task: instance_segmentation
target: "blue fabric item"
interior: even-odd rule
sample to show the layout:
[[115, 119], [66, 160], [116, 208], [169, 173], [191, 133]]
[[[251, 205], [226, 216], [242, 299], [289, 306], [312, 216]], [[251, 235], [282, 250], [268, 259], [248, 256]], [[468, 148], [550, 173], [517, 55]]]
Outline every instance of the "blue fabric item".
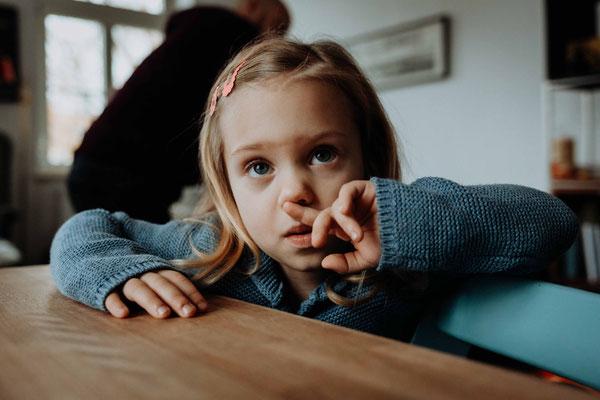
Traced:
[[[564, 203], [549, 194], [530, 188], [514, 185], [491, 185], [463, 186], [442, 178], [422, 178], [410, 184], [372, 177], [376, 190], [382, 254], [378, 270], [383, 274], [400, 269], [431, 276], [429, 288], [434, 288], [460, 274], [491, 273], [528, 273], [542, 268], [567, 249], [576, 236], [578, 228], [576, 216]], [[77, 214], [65, 223], [56, 234], [51, 249], [51, 270], [57, 286], [63, 294], [92, 307], [105, 311], [104, 301], [108, 294], [131, 278], [152, 270], [175, 269], [168, 260], [193, 258], [192, 242], [197, 249], [206, 252], [213, 251], [220, 234], [208, 224], [171, 221], [163, 226], [133, 219], [121, 212], [112, 213], [97, 209]], [[252, 268], [254, 259], [247, 251], [233, 270], [212, 286], [201, 292], [218, 294], [359, 330], [405, 340], [409, 339], [432, 291], [413, 285], [390, 284], [383, 287], [373, 299], [353, 307], [338, 306], [327, 298], [325, 281], [314, 289], [298, 308], [293, 307], [287, 282], [275, 261], [263, 252], [259, 270], [248, 277], [238, 271]], [[356, 285], [337, 278], [333, 286], [338, 293], [350, 297], [356, 296]], [[367, 294], [372, 286], [364, 285], [359, 295]], [[191, 276], [194, 271], [184, 270], [185, 275]]]
[[599, 371], [600, 349], [598, 342], [600, 335], [600, 294], [544, 282], [512, 277], [495, 276], [470, 279], [455, 293], [445, 299], [437, 309], [432, 309], [419, 325], [412, 343], [459, 355], [466, 356], [472, 344], [600, 390], [600, 375]]

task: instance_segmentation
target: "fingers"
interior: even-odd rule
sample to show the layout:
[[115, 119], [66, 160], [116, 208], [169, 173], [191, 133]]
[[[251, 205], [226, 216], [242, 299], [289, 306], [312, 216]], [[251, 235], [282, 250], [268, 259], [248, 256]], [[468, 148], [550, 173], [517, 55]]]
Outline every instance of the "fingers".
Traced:
[[363, 193], [359, 184], [362, 181], [354, 181], [345, 184], [341, 187], [337, 198], [332, 206], [335, 212], [346, 215], [351, 215], [354, 209], [354, 199], [358, 198]]
[[340, 189], [335, 203], [335, 210], [346, 215], [355, 215], [359, 221], [369, 213], [377, 212], [376, 191], [374, 182], [361, 180], [362, 181], [354, 181], [344, 184]]
[[362, 225], [374, 212], [376, 216], [375, 189], [374, 184], [369, 181], [353, 181], [342, 185], [339, 191], [338, 197], [330, 207], [320, 211], [316, 209], [288, 201], [283, 204], [284, 211], [294, 219], [302, 223], [313, 227], [311, 243], [316, 248], [323, 247], [327, 241], [327, 235], [335, 235], [341, 239], [355, 243], [360, 242], [364, 236]]
[[118, 318], [126, 318], [129, 314], [129, 309], [124, 303], [121, 299], [118, 293], [114, 292], [107, 296], [105, 302], [105, 306], [111, 315]]
[[358, 242], [362, 239], [363, 235], [363, 230], [361, 226], [353, 214], [347, 215], [339, 211], [339, 206], [338, 208], [334, 201], [334, 206], [331, 208], [333, 217], [338, 225], [344, 232], [354, 243]]
[[151, 272], [143, 275], [140, 278], [143, 282], [147, 284], [149, 288], [174, 311], [181, 317], [190, 317], [194, 315], [196, 311], [196, 308], [177, 286], [163, 276], [156, 273]]
[[208, 307], [208, 303], [207, 302], [197, 289], [196, 287], [190, 280], [180, 273], [175, 271], [169, 270], [162, 270], [157, 273], [165, 278], [178, 288], [183, 294], [197, 306], [200, 311], [207, 311]]
[[295, 203], [289, 201], [285, 201], [283, 205], [283, 210], [291, 217], [295, 220], [309, 226], [313, 225], [314, 221], [319, 213], [319, 211], [313, 208], [305, 206]]
[[327, 269], [332, 270], [340, 274], [347, 274], [355, 272], [362, 270], [360, 262], [357, 260], [355, 252], [350, 253], [340, 254], [332, 254], [325, 257], [322, 261], [322, 267]]
[[139, 278], [133, 278], [127, 281], [123, 287], [123, 295], [129, 300], [137, 303], [151, 315], [156, 318], [162, 319], [167, 317], [171, 314], [171, 310], [175, 311], [180, 317], [190, 317], [195, 314], [197, 308], [203, 311], [207, 310], [207, 303], [190, 281], [183, 275], [175, 271], [168, 271], [151, 272], [145, 273]]
[[327, 243], [327, 234], [334, 234], [341, 239], [346, 241], [359, 242], [363, 236], [363, 232], [361, 227], [353, 216], [347, 216], [333, 210], [333, 208], [328, 208], [321, 211], [313, 223], [312, 240], [313, 247], [318, 248], [322, 247]]
[[138, 278], [133, 278], [128, 280], [123, 287], [123, 295], [129, 300], [138, 304], [151, 315], [156, 318], [163, 319], [169, 316], [171, 311], [169, 308], [147, 284]]

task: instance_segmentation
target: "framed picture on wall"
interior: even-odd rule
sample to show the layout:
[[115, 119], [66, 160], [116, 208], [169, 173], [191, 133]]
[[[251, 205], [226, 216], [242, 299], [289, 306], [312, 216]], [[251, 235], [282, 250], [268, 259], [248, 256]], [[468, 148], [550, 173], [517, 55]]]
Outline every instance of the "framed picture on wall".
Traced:
[[19, 86], [20, 82], [19, 73], [18, 46], [18, 41], [17, 34], [18, 30], [17, 21], [17, 9], [7, 6], [0, 6], [0, 102], [8, 102], [17, 101], [19, 96]]
[[389, 28], [371, 32], [346, 40], [346, 46], [378, 90], [384, 90], [442, 79], [449, 74], [449, 38], [450, 22], [447, 16], [440, 15]]

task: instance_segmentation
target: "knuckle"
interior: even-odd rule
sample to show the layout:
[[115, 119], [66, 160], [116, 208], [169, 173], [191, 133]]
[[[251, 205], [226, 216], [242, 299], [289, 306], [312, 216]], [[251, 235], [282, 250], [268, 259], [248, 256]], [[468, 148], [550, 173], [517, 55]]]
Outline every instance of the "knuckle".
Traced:
[[146, 283], [151, 284], [158, 283], [156, 282], [160, 281], [161, 277], [160, 275], [154, 272], [150, 272], [146, 273], [140, 277], [140, 280]]
[[342, 201], [339, 196], [332, 204], [330, 208], [331, 208], [334, 213], [335, 213], [339, 212], [340, 208], [341, 204], [342, 206]]
[[179, 285], [187, 285], [189, 281], [189, 279], [182, 274], [177, 272], [173, 271], [172, 278], [175, 283]]
[[190, 282], [188, 278], [186, 276], [179, 272], [171, 270], [164, 270], [159, 273], [163, 276], [163, 277], [178, 287], [187, 286], [188, 282]]
[[345, 196], [349, 195], [350, 193], [353, 189], [354, 183], [356, 181], [350, 181], [352, 182], [347, 182], [342, 185], [339, 192], [340, 196], [344, 195]]
[[123, 288], [123, 293], [127, 299], [136, 301], [137, 302], [143, 300], [147, 300], [149, 291], [153, 292], [146, 283], [139, 279], [135, 278], [135, 280], [131, 280], [127, 282]]
[[157, 271], [157, 274], [167, 277], [168, 276], [172, 276], [178, 274], [180, 274], [176, 271], [168, 269], [163, 269], [165, 270], [161, 270]]
[[332, 212], [331, 207], [328, 207], [324, 209], [319, 213], [318, 217], [320, 217], [324, 219], [329, 218], [332, 216]]
[[138, 278], [132, 278], [127, 281], [126, 282], [123, 287], [123, 292], [130, 292], [134, 291], [139, 290], [139, 288], [143, 286], [143, 285], [142, 281]]
[[179, 291], [176, 295], [177, 301], [183, 305], [186, 304], [188, 304], [190, 301], [189, 297], [191, 296], [191, 293], [186, 293], [183, 291]]

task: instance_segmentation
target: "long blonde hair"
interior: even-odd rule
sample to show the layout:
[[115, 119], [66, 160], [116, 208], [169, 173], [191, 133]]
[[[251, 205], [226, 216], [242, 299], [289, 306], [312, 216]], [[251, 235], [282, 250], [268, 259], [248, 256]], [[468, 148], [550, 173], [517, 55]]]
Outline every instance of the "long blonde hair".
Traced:
[[[234, 92], [247, 84], [264, 82], [284, 74], [292, 80], [314, 79], [334, 86], [343, 92], [352, 107], [351, 113], [359, 130], [366, 177], [374, 176], [402, 180], [398, 146], [393, 128], [373, 87], [348, 52], [338, 44], [330, 41], [319, 41], [307, 44], [279, 37], [265, 38], [245, 48], [235, 56], [222, 71], [211, 89], [211, 95], [206, 105], [200, 136], [200, 161], [203, 178], [204, 192], [196, 213], [201, 217], [217, 214], [220, 224], [220, 240], [215, 252], [208, 254], [193, 249], [200, 259], [178, 261], [179, 266], [205, 269], [194, 278], [204, 286], [211, 285], [231, 270], [240, 258], [244, 249], [248, 248], [253, 254], [255, 259], [254, 267], [245, 273], [252, 274], [260, 266], [260, 250], [247, 232], [237, 208], [228, 179], [223, 153], [223, 145], [219, 121], [223, 109], [227, 107], [228, 97], [219, 97], [211, 112], [212, 95], [222, 88], [236, 71]], [[351, 305], [356, 303], [334, 292], [328, 280], [327, 291], [330, 300], [341, 305]], [[356, 276], [347, 276], [343, 278], [352, 282], [359, 282], [358, 293], [362, 284], [373, 280], [372, 274], [363, 273]], [[361, 302], [376, 294], [372, 291]]]

